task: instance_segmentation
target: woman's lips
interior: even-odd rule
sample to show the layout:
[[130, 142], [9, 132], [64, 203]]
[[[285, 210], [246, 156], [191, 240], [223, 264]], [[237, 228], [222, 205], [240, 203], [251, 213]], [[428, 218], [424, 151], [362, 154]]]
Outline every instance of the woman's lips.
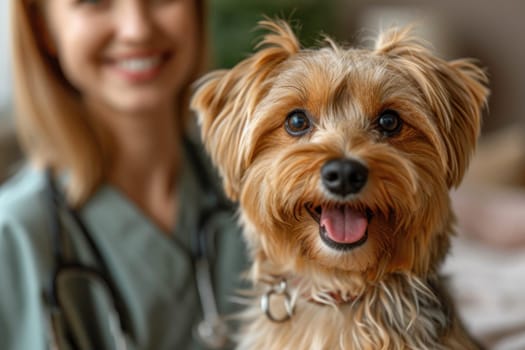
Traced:
[[168, 55], [158, 54], [152, 55], [142, 55], [132, 56], [130, 55], [123, 58], [110, 60], [110, 63], [116, 73], [123, 78], [128, 81], [139, 83], [151, 80], [158, 76], [164, 64], [168, 58]]

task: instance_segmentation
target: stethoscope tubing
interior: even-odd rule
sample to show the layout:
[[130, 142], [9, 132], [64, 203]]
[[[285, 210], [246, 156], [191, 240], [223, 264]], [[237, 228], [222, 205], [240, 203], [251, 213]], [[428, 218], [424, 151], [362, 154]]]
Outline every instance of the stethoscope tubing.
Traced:
[[[68, 205], [66, 200], [59, 190], [53, 172], [47, 168], [45, 172], [50, 212], [50, 228], [53, 235], [52, 240], [52, 248], [55, 264], [51, 278], [44, 292], [52, 313], [59, 313], [61, 308], [56, 287], [56, 279], [62, 268], [73, 266], [89, 270], [100, 275], [107, 285], [112, 297], [120, 325], [127, 336], [133, 341], [130, 320], [124, 301], [110, 275], [108, 266], [104, 257], [92, 235], [77, 210]], [[232, 212], [232, 205], [219, 195], [205, 175], [208, 172], [201, 161], [193, 144], [189, 139], [184, 138], [183, 143], [188, 154], [193, 161], [191, 162], [200, 185], [207, 194], [209, 205], [199, 212], [198, 229], [192, 244], [191, 251], [188, 256], [193, 263], [196, 277], [196, 286], [204, 318], [197, 326], [197, 339], [210, 349], [220, 349], [229, 341], [228, 330], [219, 313], [213, 288], [209, 259], [213, 253], [208, 246], [215, 241], [216, 231], [213, 226], [214, 216], [220, 213]], [[95, 259], [97, 267], [85, 265], [79, 261], [66, 257], [64, 246], [66, 235], [61, 219], [61, 211], [71, 217]], [[184, 247], [175, 237], [175, 241], [179, 246]], [[71, 339], [72, 344], [75, 340]]]

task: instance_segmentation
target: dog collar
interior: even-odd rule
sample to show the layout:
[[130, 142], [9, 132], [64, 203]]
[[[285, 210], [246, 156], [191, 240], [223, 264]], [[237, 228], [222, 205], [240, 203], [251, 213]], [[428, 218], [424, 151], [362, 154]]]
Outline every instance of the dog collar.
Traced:
[[[260, 303], [261, 310], [262, 310], [270, 321], [278, 323], [286, 322], [293, 316], [295, 308], [295, 301], [291, 296], [289, 289], [289, 283], [285, 278], [281, 277], [277, 282], [269, 283], [269, 287], [265, 293], [261, 296]], [[329, 291], [311, 295], [303, 295], [305, 300], [311, 303], [322, 306], [328, 306], [341, 305], [351, 303], [355, 301], [356, 297], [349, 294], [348, 293], [344, 294], [340, 291]], [[273, 298], [279, 298], [283, 304], [281, 308], [285, 310], [284, 314], [279, 315], [274, 311], [272, 311], [272, 305], [276, 304], [271, 302]]]
[[340, 291], [328, 291], [330, 292], [325, 292], [321, 294], [313, 296], [310, 296], [307, 300], [312, 303], [323, 306], [335, 305], [339, 305], [351, 303], [356, 300], [356, 297], [348, 294], [344, 294]]
[[[268, 290], [261, 296], [260, 305], [262, 310], [270, 321], [280, 323], [287, 321], [293, 316], [295, 305], [292, 299], [288, 290], [288, 284], [286, 279], [282, 278], [276, 283], [272, 284]], [[271, 298], [279, 297], [283, 301], [284, 305], [285, 314], [278, 316], [272, 309], [272, 305]]]

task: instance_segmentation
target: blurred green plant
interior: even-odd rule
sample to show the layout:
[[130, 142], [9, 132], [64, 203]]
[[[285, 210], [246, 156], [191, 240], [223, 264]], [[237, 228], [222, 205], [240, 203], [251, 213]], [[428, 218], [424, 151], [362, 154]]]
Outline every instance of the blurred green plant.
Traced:
[[266, 16], [270, 18], [281, 18], [289, 21], [304, 46], [312, 46], [320, 39], [322, 34], [335, 36], [338, 30], [337, 11], [337, 0], [211, 0], [209, 5], [210, 13], [210, 34], [213, 64], [213, 68], [230, 68], [253, 52], [254, 47], [262, 36], [262, 32], [257, 29], [257, 22], [261, 20]]

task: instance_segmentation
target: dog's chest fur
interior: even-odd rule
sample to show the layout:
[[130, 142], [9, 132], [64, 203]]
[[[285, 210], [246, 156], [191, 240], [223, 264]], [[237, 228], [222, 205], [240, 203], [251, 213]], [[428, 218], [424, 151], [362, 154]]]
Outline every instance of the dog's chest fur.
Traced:
[[261, 310], [257, 299], [244, 315], [250, 320], [242, 333], [251, 335], [241, 337], [237, 350], [345, 350], [408, 349], [428, 350], [453, 349], [471, 349], [476, 347], [469, 340], [449, 336], [460, 329], [447, 297], [442, 295], [435, 285], [405, 274], [395, 274], [389, 279], [369, 288], [360, 296], [352, 302], [335, 305], [322, 305], [300, 297], [297, 298], [293, 316], [287, 321], [280, 323], [270, 321]]

